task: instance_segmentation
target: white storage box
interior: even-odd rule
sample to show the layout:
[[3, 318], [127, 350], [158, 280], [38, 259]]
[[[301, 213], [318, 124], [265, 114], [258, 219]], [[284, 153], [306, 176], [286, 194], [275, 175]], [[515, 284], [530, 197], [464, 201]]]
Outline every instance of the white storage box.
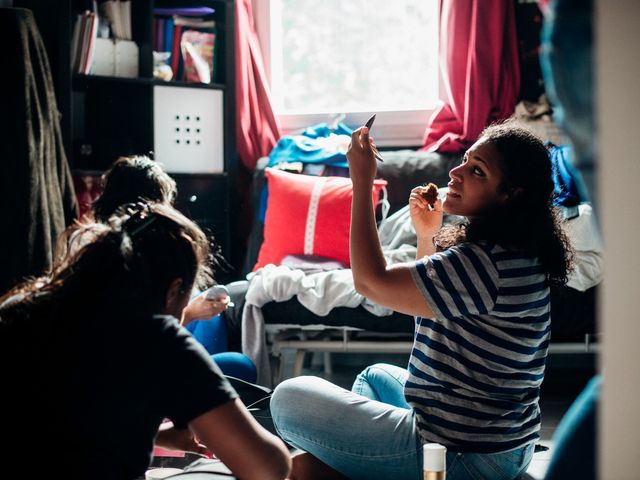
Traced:
[[168, 173], [222, 173], [224, 169], [224, 142], [223, 127], [224, 123], [223, 91], [204, 88], [196, 88], [169, 86], [154, 86], [154, 158], [163, 165]]
[[134, 78], [138, 77], [139, 50], [137, 45], [133, 41], [121, 40], [115, 40], [107, 38], [95, 38], [95, 47], [90, 72], [91, 75], [99, 75]]

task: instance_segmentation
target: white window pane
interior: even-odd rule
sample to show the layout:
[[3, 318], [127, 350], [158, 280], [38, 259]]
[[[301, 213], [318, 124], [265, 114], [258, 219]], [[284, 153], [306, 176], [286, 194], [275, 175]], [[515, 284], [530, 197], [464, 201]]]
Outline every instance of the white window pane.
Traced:
[[438, 97], [437, 41], [438, 33], [437, 1], [431, 0], [271, 0], [271, 72], [274, 107], [278, 114], [301, 113], [419, 110], [432, 109]]

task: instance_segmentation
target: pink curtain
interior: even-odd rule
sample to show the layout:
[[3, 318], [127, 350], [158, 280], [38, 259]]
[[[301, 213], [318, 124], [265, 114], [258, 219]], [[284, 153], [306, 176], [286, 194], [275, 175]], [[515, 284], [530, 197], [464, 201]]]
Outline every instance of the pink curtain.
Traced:
[[493, 122], [510, 116], [513, 112], [519, 94], [520, 80], [514, 5], [513, 0], [440, 0], [440, 50], [439, 55], [445, 87], [444, 104], [438, 108], [430, 119], [425, 133], [423, 148], [429, 151], [460, 152], [472, 144], [485, 126]]
[[236, 138], [238, 154], [243, 164], [249, 171], [253, 171], [259, 158], [268, 154], [276, 143], [280, 135], [280, 129], [277, 119], [272, 111], [260, 47], [253, 19], [251, 0], [236, 0], [235, 55], [236, 85]]
[[538, 5], [541, 11], [545, 16], [549, 13], [550, 7], [550, 0], [538, 0]]

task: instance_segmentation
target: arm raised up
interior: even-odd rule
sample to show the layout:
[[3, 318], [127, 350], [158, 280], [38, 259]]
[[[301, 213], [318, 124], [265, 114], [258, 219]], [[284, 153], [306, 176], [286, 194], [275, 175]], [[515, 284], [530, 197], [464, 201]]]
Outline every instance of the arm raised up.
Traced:
[[376, 226], [374, 209], [371, 192], [372, 186], [376, 173], [376, 163], [368, 130], [364, 127], [354, 131], [347, 155], [353, 187], [350, 239], [350, 258], [355, 287], [357, 291], [376, 303], [406, 314], [427, 317], [433, 317], [433, 312], [427, 304], [412, 277], [409, 265], [405, 264], [387, 266], [382, 250]]

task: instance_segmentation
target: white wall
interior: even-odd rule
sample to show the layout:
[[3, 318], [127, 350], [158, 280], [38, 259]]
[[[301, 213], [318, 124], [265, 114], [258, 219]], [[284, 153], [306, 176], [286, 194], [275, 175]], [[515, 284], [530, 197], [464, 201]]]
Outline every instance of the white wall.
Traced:
[[600, 478], [607, 480], [640, 479], [640, 228], [640, 93], [640, 3], [636, 0], [596, 0], [596, 31], [597, 44], [596, 77], [599, 84], [598, 94], [600, 153], [599, 162], [600, 216], [604, 236], [606, 256], [606, 268], [600, 317], [604, 334], [604, 347], [601, 360], [604, 374], [604, 389], [602, 407], [600, 411]]

